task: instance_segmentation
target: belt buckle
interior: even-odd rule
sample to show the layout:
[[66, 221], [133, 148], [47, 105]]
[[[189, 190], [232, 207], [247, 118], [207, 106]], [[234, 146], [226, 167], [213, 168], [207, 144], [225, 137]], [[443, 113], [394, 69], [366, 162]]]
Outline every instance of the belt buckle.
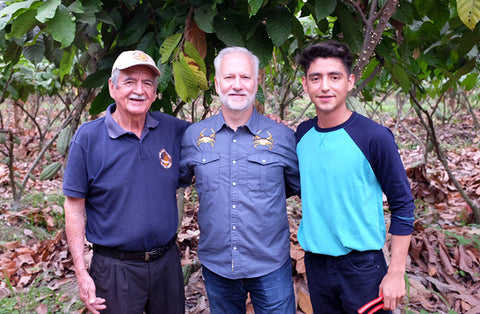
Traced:
[[145, 262], [149, 262], [154, 260], [161, 256], [163, 253], [163, 248], [159, 248], [161, 249], [155, 249], [151, 251], [147, 252], [145, 252]]

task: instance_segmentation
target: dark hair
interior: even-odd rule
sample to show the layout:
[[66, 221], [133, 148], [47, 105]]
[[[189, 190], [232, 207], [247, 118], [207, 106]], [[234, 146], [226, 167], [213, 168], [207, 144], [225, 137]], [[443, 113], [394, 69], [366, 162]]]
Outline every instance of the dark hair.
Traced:
[[318, 58], [339, 58], [342, 62], [345, 67], [348, 74], [350, 74], [352, 69], [353, 61], [353, 57], [348, 47], [342, 43], [332, 40], [327, 41], [315, 44], [307, 48], [301, 53], [297, 56], [296, 60], [299, 65], [303, 68], [305, 75], [306, 75], [312, 62]]

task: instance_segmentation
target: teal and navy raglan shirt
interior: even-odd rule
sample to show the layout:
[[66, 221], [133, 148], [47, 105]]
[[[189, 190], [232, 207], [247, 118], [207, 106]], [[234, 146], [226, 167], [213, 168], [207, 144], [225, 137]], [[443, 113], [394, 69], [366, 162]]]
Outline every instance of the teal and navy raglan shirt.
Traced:
[[357, 113], [353, 113], [347, 121], [336, 127], [324, 129], [319, 127], [317, 117], [301, 123], [297, 129], [297, 151], [301, 180], [302, 218], [298, 234], [298, 240], [303, 249], [313, 253], [334, 256], [344, 255], [352, 251], [380, 250], [383, 246], [386, 238], [386, 228], [384, 219], [382, 191], [386, 196], [391, 213], [391, 223], [389, 231], [392, 235], [410, 235], [413, 231], [414, 211], [415, 207], [410, 185], [392, 133], [389, 129]]

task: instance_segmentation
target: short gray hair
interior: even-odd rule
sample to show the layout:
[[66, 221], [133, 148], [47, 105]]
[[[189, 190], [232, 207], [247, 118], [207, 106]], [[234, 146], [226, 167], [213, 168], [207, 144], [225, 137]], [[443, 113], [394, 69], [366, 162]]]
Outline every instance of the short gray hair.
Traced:
[[259, 60], [257, 56], [247, 49], [243, 47], [229, 47], [222, 49], [218, 54], [214, 60], [215, 71], [215, 75], [217, 78], [220, 67], [220, 65], [224, 57], [229, 54], [235, 53], [239, 53], [247, 55], [251, 60], [253, 64], [255, 77], [255, 80], [258, 81], [259, 64]]
[[115, 88], [117, 88], [119, 75], [120, 75], [120, 69], [116, 68], [112, 73], [112, 74], [110, 78]]

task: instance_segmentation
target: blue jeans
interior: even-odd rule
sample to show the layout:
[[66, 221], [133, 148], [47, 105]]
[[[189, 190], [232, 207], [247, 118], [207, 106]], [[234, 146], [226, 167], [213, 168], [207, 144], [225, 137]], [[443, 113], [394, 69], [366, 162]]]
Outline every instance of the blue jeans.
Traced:
[[[387, 267], [383, 253], [380, 249], [379, 251], [367, 251], [363, 252], [353, 251], [346, 255], [337, 257], [317, 254], [306, 252], [305, 257], [305, 262], [308, 285], [313, 309], [315, 314], [324, 313], [356, 313], [359, 308], [368, 302], [378, 297], [378, 293], [380, 284], [387, 271]], [[389, 311], [381, 310], [375, 313], [392, 313]]]
[[246, 306], [247, 294], [250, 293], [250, 297], [256, 314], [269, 313], [280, 314], [293, 314], [296, 312], [292, 276], [291, 261], [289, 257], [287, 262], [280, 268], [266, 275], [254, 278], [236, 279], [230, 279], [222, 277], [202, 266], [202, 272], [207, 293], [211, 314], [246, 314]]

